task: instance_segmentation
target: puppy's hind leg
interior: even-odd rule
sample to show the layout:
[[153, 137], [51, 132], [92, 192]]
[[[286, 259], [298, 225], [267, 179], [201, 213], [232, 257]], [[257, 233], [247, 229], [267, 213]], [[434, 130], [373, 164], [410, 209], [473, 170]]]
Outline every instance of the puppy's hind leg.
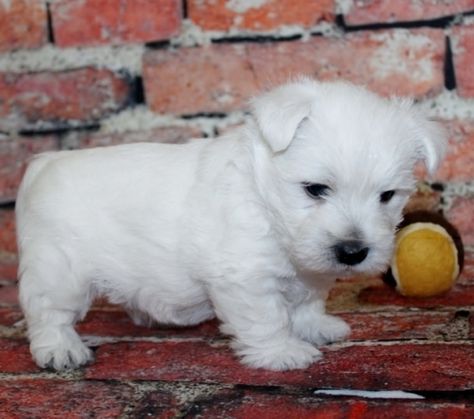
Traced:
[[31, 353], [35, 361], [40, 367], [61, 370], [79, 367], [93, 359], [92, 351], [83, 343], [73, 327], [76, 321], [84, 317], [92, 298], [90, 288], [84, 281], [80, 281], [72, 268], [71, 263], [61, 251], [52, 246], [36, 246], [28, 245], [21, 255], [20, 272], [20, 302], [27, 322]]

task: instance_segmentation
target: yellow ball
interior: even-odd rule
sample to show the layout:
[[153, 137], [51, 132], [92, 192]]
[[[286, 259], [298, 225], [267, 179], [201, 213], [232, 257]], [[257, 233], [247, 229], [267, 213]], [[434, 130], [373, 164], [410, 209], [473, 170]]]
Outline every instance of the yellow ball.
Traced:
[[426, 218], [426, 214], [415, 217], [416, 222], [408, 223], [399, 230], [397, 234], [394, 252], [389, 273], [384, 277], [394, 284], [401, 295], [412, 297], [429, 297], [443, 294], [451, 289], [459, 275], [463, 262], [463, 249], [459, 236], [453, 227], [438, 215], [434, 215], [436, 222], [418, 220]]

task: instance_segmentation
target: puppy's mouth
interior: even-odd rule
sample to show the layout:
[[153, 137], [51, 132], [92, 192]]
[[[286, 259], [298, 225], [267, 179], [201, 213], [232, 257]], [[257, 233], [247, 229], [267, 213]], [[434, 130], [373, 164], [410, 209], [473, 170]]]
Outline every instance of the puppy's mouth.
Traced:
[[359, 275], [365, 275], [372, 276], [377, 275], [388, 270], [389, 262], [380, 262], [375, 264], [369, 260], [367, 260], [359, 264], [351, 266], [338, 263], [336, 263], [335, 272], [342, 278], [351, 277]]

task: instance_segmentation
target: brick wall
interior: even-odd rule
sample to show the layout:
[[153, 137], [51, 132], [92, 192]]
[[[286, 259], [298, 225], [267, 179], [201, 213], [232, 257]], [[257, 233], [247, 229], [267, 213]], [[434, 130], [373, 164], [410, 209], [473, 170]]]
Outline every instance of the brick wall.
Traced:
[[[144, 140], [178, 142], [192, 136], [213, 136], [243, 121], [246, 99], [260, 89], [302, 72], [323, 80], [341, 77], [367, 85], [379, 93], [414, 96], [430, 114], [445, 121], [450, 137], [450, 155], [438, 173], [434, 188], [424, 195], [439, 202], [447, 214], [459, 227], [468, 246], [474, 246], [474, 188], [472, 184], [474, 166], [474, 0], [319, 0], [18, 0], [0, 0], [0, 257], [14, 261], [15, 250], [12, 213], [16, 190], [26, 162], [32, 154], [46, 150], [86, 147]], [[7, 265], [0, 274], [13, 275]]]

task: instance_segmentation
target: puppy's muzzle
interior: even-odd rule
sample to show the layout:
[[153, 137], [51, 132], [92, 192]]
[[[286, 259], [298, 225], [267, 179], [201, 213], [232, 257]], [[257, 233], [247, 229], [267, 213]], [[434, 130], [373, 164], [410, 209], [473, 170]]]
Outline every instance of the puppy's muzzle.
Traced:
[[365, 246], [364, 242], [354, 240], [352, 241], [346, 241], [338, 243], [334, 248], [335, 253], [337, 261], [343, 264], [352, 266], [360, 263], [365, 260], [369, 252], [369, 248]]

